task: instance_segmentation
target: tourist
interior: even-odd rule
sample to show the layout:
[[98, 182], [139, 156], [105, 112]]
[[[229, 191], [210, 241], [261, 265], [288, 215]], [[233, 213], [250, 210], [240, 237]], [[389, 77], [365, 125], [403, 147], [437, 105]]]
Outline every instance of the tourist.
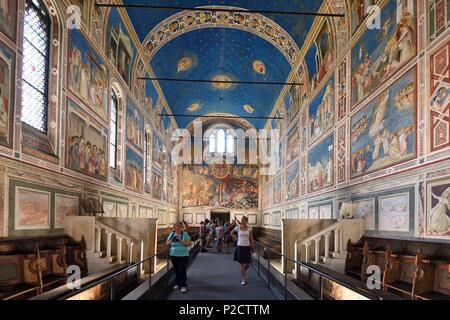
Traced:
[[230, 237], [228, 229], [229, 227], [229, 222], [225, 222], [223, 226], [224, 234], [223, 243], [225, 244], [226, 250], [227, 255], [229, 252], [229, 245]]
[[216, 239], [216, 248], [218, 252], [221, 252], [222, 250], [223, 236], [224, 238], [224, 231], [223, 227], [221, 223], [218, 223], [216, 229], [215, 227]]
[[189, 259], [189, 248], [192, 243], [188, 233], [182, 230], [183, 226], [183, 223], [179, 222], [174, 225], [175, 230], [170, 233], [167, 240], [166, 245], [170, 246], [170, 259], [172, 263], [175, 273], [176, 280], [176, 284], [174, 287], [174, 291], [181, 287], [181, 293], [187, 293], [187, 285], [186, 281], [187, 277], [187, 267]]
[[237, 239], [236, 239], [232, 236], [232, 232], [237, 226], [241, 224], [237, 219], [233, 219], [229, 227], [228, 228], [228, 233], [229, 233], [231, 238], [230, 241], [233, 240], [233, 246], [237, 246]]
[[242, 285], [248, 285], [247, 271], [250, 266], [251, 261], [252, 257], [252, 253], [255, 252], [254, 248], [254, 244], [252, 232], [251, 228], [248, 225], [248, 218], [244, 216], [241, 220], [240, 225], [235, 227], [235, 228], [231, 234], [235, 238], [237, 234], [237, 248], [236, 248], [234, 260], [240, 263], [240, 269], [242, 280]]
[[212, 248], [213, 235], [214, 231], [214, 226], [212, 222], [208, 221], [207, 227], [208, 231], [207, 238], [207, 242], [206, 247], [208, 248]]
[[207, 238], [208, 230], [204, 221], [202, 221], [200, 225], [199, 231], [199, 235], [201, 242], [201, 253], [205, 253], [209, 251], [206, 250]]

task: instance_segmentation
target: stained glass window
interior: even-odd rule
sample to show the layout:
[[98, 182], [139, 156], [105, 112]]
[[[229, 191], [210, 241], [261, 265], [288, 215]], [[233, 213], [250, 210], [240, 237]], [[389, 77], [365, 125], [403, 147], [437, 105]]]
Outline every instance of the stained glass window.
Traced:
[[50, 50], [50, 28], [51, 24], [49, 15], [41, 0], [25, 0], [24, 23], [23, 54], [22, 89], [22, 110], [21, 121], [43, 133], [47, 133], [48, 99], [49, 58]]

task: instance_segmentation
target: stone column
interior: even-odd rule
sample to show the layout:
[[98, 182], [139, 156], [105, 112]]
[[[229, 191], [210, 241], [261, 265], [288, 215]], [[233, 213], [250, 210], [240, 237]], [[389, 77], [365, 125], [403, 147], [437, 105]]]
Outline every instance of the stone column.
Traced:
[[315, 239], [315, 259], [314, 263], [317, 264], [319, 264], [320, 254], [320, 242], [321, 238], [319, 237]]
[[307, 243], [305, 243], [305, 262], [308, 263], [310, 262], [310, 245], [311, 243], [309, 242]]
[[117, 263], [119, 264], [123, 263], [122, 258], [122, 244], [123, 238], [118, 236], [117, 237]]
[[329, 258], [330, 254], [330, 249], [329, 251], [330, 243], [329, 244], [331, 233], [329, 232], [325, 234], [325, 254], [324, 261], [322, 262], [326, 263], [328, 258]]
[[98, 227], [96, 227], [95, 230], [96, 233], [94, 234], [96, 235], [95, 242], [95, 251], [96, 253], [100, 253], [101, 251], [101, 239], [102, 229]]
[[111, 259], [112, 237], [112, 233], [108, 231], [106, 231], [107, 239], [107, 244], [106, 257], [110, 259]]
[[131, 263], [133, 259], [133, 249], [134, 243], [133, 243], [129, 240], [127, 241], [128, 251], [128, 262]]

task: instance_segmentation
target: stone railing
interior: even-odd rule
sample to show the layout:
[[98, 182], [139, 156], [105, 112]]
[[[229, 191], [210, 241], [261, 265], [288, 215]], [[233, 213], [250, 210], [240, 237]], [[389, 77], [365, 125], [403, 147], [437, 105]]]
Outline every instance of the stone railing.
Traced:
[[[329, 258], [340, 258], [345, 257], [345, 242], [351, 239], [360, 239], [364, 234], [364, 220], [342, 220], [305, 239], [295, 241], [294, 252], [296, 261], [310, 262], [315, 264], [326, 263]], [[294, 271], [296, 275], [297, 273], [296, 267]]]

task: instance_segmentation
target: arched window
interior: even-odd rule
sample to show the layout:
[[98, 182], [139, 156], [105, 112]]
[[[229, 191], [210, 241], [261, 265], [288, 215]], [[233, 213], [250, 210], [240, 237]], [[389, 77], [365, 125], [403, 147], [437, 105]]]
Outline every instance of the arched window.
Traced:
[[217, 132], [216, 136], [217, 140], [217, 147], [216, 152], [219, 153], [225, 153], [226, 149], [225, 136], [225, 130], [223, 129], [219, 129]]
[[228, 133], [227, 137], [226, 144], [227, 153], [230, 154], [234, 153], [234, 136], [232, 134]]
[[117, 169], [117, 156], [118, 134], [118, 100], [116, 95], [114, 91], [112, 91], [111, 97], [110, 120], [110, 151], [109, 164], [112, 169]]
[[226, 154], [230, 155], [234, 154], [234, 149], [235, 144], [234, 142], [235, 138], [231, 129], [224, 126], [225, 127], [217, 127], [210, 130], [209, 141], [209, 154]]
[[22, 110], [21, 121], [45, 134], [48, 132], [48, 93], [49, 71], [50, 43], [50, 35], [51, 21], [48, 13], [42, 1], [38, 0], [25, 0], [24, 23], [23, 52], [22, 83]]
[[209, 151], [210, 153], [214, 153], [216, 150], [216, 137], [214, 133], [210, 135], [209, 142]]

